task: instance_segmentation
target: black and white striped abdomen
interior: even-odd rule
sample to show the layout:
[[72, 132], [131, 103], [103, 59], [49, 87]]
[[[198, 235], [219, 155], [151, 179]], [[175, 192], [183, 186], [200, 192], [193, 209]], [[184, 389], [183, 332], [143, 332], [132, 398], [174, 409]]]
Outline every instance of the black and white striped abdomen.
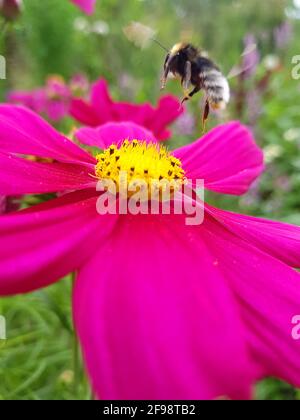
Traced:
[[229, 103], [230, 97], [230, 90], [229, 85], [227, 80], [221, 72], [216, 69], [212, 68], [204, 71], [201, 75], [203, 87], [207, 95], [207, 98], [210, 104], [213, 109], [225, 109], [227, 104]]

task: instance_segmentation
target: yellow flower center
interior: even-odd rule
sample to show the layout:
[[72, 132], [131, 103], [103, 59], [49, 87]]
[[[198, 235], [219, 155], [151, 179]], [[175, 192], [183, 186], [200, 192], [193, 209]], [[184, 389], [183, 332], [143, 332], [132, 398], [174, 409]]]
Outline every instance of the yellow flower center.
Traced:
[[[125, 140], [120, 147], [112, 145], [96, 156], [97, 163], [95, 169], [96, 177], [100, 180], [109, 179], [113, 181], [116, 187], [116, 191], [119, 192], [126, 187], [129, 196], [136, 191], [131, 187], [135, 185], [137, 191], [142, 183], [149, 191], [156, 188], [161, 192], [169, 188], [171, 192], [178, 191], [181, 187], [185, 180], [185, 173], [182, 167], [181, 161], [170, 154], [166, 147], [162, 146], [157, 143], [147, 143], [144, 141], [135, 140], [131, 141]], [[124, 182], [124, 173], [126, 176]]]

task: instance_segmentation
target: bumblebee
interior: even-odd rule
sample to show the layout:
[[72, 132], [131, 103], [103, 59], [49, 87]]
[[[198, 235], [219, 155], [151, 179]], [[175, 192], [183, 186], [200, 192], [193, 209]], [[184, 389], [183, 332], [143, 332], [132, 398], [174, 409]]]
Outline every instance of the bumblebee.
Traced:
[[230, 88], [227, 80], [215, 63], [202, 54], [202, 52], [189, 43], [180, 43], [175, 45], [167, 54], [164, 65], [164, 73], [161, 82], [161, 89], [165, 89], [168, 78], [170, 74], [181, 80], [181, 84], [184, 92], [184, 97], [182, 104], [190, 99], [197, 93], [202, 90], [205, 92], [206, 96], [205, 108], [203, 114], [203, 127], [208, 118], [210, 109], [218, 110], [219, 109], [225, 109], [230, 99]]

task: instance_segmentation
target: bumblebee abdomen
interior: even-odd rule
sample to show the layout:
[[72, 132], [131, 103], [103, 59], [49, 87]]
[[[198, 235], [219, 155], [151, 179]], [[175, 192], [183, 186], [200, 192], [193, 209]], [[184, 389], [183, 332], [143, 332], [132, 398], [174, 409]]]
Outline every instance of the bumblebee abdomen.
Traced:
[[219, 70], [215, 69], [210, 69], [205, 71], [203, 71], [201, 75], [202, 82], [203, 88], [206, 92], [209, 102], [212, 108], [217, 109], [224, 109], [229, 102], [230, 98], [230, 90], [229, 85], [227, 80], [224, 76]]

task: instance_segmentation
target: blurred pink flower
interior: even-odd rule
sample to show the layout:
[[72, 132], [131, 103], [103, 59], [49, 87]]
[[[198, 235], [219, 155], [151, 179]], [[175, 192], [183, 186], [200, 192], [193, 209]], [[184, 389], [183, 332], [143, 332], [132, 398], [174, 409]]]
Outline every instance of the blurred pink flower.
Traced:
[[180, 116], [177, 120], [175, 124], [175, 131], [177, 135], [182, 136], [190, 136], [194, 134], [196, 127], [196, 121], [194, 115], [191, 113], [186, 111], [185, 113]]
[[259, 118], [263, 111], [262, 96], [258, 89], [254, 88], [246, 92], [246, 109], [247, 113], [248, 123], [251, 127], [255, 127]]
[[257, 69], [257, 67], [260, 61], [260, 54], [258, 50], [257, 43], [257, 41], [254, 35], [250, 33], [244, 39], [244, 48], [245, 46], [244, 54], [242, 58], [242, 65], [241, 65], [243, 73], [244, 78], [249, 78], [255, 74]]
[[79, 73], [74, 75], [71, 79], [69, 83], [69, 87], [73, 96], [78, 97], [84, 97], [88, 94], [90, 89], [90, 85], [89, 81], [85, 75]]
[[16, 19], [19, 15], [21, 11], [21, 9], [23, 5], [23, 0], [0, 0], [0, 13], [4, 18], [8, 20], [12, 20]]
[[93, 86], [91, 94], [90, 102], [80, 99], [73, 99], [70, 112], [75, 119], [85, 125], [93, 127], [99, 126], [108, 122], [115, 121], [131, 121], [141, 125], [152, 131], [157, 139], [164, 140], [170, 137], [171, 133], [166, 127], [178, 118], [183, 111], [177, 98], [170, 95], [163, 96], [160, 100], [156, 109], [149, 103], [140, 104], [140, 105], [124, 102], [117, 102], [112, 99], [109, 93], [107, 84], [104, 79], [100, 79]]
[[275, 186], [280, 190], [283, 192], [289, 192], [292, 190], [292, 186], [291, 177], [290, 177], [286, 175], [281, 175], [275, 179]]
[[84, 12], [89, 15], [94, 13], [95, 6], [96, 4], [96, 0], [71, 0], [71, 2], [75, 4], [77, 6]]
[[[73, 310], [76, 329], [81, 342], [85, 362], [96, 396], [106, 399], [213, 399], [221, 396], [236, 399], [250, 398], [254, 382], [266, 376], [276, 376], [300, 387], [300, 345], [291, 336], [291, 319], [299, 312], [300, 290], [300, 274], [290, 267], [300, 267], [300, 228], [292, 225], [227, 212], [190, 198], [195, 204], [205, 208], [205, 218], [202, 225], [186, 226], [185, 215], [119, 215], [98, 215], [95, 202], [100, 198], [95, 189], [96, 180], [92, 177], [97, 161], [92, 155], [56, 131], [39, 117], [25, 108], [2, 105], [0, 109], [0, 195], [73, 191], [61, 197], [23, 211], [0, 217], [0, 292], [2, 296], [27, 292], [48, 286], [71, 272], [78, 272], [73, 297]], [[240, 195], [245, 192], [263, 169], [263, 158], [248, 129], [236, 121], [218, 127], [193, 143], [171, 152], [184, 169], [188, 180], [204, 179], [206, 188], [218, 192]], [[82, 128], [77, 134], [78, 139], [101, 149], [106, 148], [107, 156], [113, 156], [127, 138], [129, 143], [136, 138], [134, 150], [141, 145], [138, 140], [154, 142], [152, 133], [131, 122], [106, 124], [99, 128]], [[53, 159], [52, 163], [28, 161], [22, 157], [27, 154]]]
[[274, 36], [275, 46], [279, 49], [284, 49], [288, 45], [291, 40], [293, 36], [293, 28], [290, 21], [287, 20], [280, 25], [274, 29]]
[[48, 76], [48, 78], [44, 87], [29, 91], [13, 91], [8, 94], [7, 101], [14, 104], [20, 104], [25, 106], [40, 114], [47, 116], [53, 122], [59, 121], [69, 114], [69, 109], [72, 97], [78, 95], [86, 95], [89, 88], [88, 86], [88, 82], [85, 76], [81, 75], [75, 75], [70, 82], [68, 86], [61, 76]]

